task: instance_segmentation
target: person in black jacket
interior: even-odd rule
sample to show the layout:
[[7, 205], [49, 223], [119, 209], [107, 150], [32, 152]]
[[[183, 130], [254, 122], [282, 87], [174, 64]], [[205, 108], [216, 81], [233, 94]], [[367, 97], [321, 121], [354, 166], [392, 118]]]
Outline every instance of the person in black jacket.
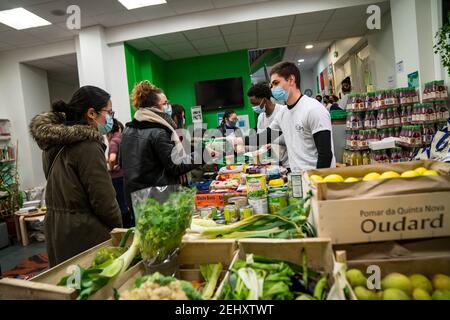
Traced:
[[224, 114], [221, 123], [217, 128], [222, 134], [223, 138], [234, 133], [238, 129], [237, 125], [238, 121], [238, 117], [235, 111], [233, 110], [227, 110]]
[[178, 136], [175, 131], [176, 125], [171, 118], [171, 107], [163, 91], [153, 85], [148, 81], [142, 81], [135, 86], [132, 92], [131, 97], [134, 106], [137, 110], [132, 121], [127, 124], [122, 136], [121, 153], [121, 160], [124, 177], [124, 187], [128, 205], [132, 210], [131, 196], [132, 192], [154, 186], [163, 186], [185, 184], [182, 178], [189, 172], [198, 166], [185, 154]]

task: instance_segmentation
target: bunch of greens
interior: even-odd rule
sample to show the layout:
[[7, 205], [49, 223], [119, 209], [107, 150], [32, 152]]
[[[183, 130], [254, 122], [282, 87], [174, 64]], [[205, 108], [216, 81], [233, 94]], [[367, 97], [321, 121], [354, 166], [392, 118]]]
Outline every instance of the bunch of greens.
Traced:
[[200, 268], [201, 273], [203, 277], [206, 281], [206, 285], [203, 289], [202, 294], [203, 299], [207, 300], [212, 298], [214, 294], [220, 275], [222, 271], [223, 267], [221, 263], [216, 263], [218, 264], [211, 264], [201, 265]]
[[302, 266], [279, 260], [248, 254], [245, 260], [237, 260], [232, 267], [229, 280], [225, 285], [220, 298], [226, 300], [291, 300], [295, 299], [318, 300], [324, 300], [326, 296], [328, 287], [328, 276], [315, 271], [308, 269], [306, 254], [303, 254], [303, 261]]
[[137, 224], [136, 228], [140, 237], [141, 249], [142, 258], [146, 261], [150, 261], [154, 264], [160, 264], [176, 250], [180, 247], [182, 239], [191, 222], [194, 208], [194, 198], [195, 190], [189, 189], [184, 189], [179, 192], [170, 194], [168, 201], [162, 204], [153, 199], [148, 199], [144, 202], [136, 205], [135, 209], [139, 218]]
[[71, 275], [62, 278], [57, 285], [75, 288], [78, 300], [84, 300], [88, 298], [97, 291], [107, 285], [111, 280], [116, 278], [124, 272], [131, 266], [139, 260], [139, 236], [135, 234], [131, 245], [127, 250], [125, 247], [127, 240], [134, 229], [129, 229], [121, 241], [118, 247], [110, 247], [99, 250], [91, 266], [86, 269], [78, 266], [73, 270]]
[[316, 237], [316, 232], [314, 227], [309, 223], [308, 219], [310, 211], [309, 201], [313, 193], [309, 193], [307, 197], [299, 201], [294, 204], [282, 209], [278, 214], [264, 214], [254, 215], [238, 222], [234, 224], [226, 225], [220, 225], [200, 219], [194, 219], [191, 225], [190, 232], [199, 234], [203, 237], [208, 239], [223, 238], [275, 238], [288, 239], [293, 238]]
[[247, 193], [247, 196], [250, 198], [259, 198], [265, 196], [266, 193], [265, 190], [253, 190], [255, 191], [251, 191]]

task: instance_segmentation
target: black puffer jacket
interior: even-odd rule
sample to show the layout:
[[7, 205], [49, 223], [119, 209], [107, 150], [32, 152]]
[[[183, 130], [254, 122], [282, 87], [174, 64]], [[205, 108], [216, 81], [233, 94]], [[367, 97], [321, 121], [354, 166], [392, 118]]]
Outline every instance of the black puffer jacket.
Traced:
[[124, 186], [126, 198], [129, 206], [132, 210], [131, 199], [131, 193], [135, 191], [154, 186], [163, 186], [180, 184], [180, 177], [199, 166], [194, 164], [174, 164], [171, 158], [172, 150], [175, 145], [171, 138], [172, 132], [161, 124], [144, 121], [140, 122], [135, 119], [127, 124], [122, 136], [121, 151], [121, 160], [124, 177]]

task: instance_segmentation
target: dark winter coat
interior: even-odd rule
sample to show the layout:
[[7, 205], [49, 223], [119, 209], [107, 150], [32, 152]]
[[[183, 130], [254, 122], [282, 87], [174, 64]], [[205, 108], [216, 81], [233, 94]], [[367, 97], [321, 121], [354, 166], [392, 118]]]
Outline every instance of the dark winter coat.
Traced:
[[[107, 169], [105, 154], [105, 148], [101, 134], [94, 128], [88, 125], [66, 125], [64, 121], [64, 114], [49, 112], [35, 116], [32, 120], [30, 126], [30, 132], [43, 152], [42, 158], [44, 172], [47, 178], [46, 197], [47, 214], [45, 220], [45, 233], [50, 266], [58, 264], [110, 238], [109, 232], [113, 229], [122, 225], [121, 215], [110, 176]], [[49, 170], [54, 160], [54, 166], [49, 174]], [[60, 149], [62, 148], [60, 155], [56, 157]]]

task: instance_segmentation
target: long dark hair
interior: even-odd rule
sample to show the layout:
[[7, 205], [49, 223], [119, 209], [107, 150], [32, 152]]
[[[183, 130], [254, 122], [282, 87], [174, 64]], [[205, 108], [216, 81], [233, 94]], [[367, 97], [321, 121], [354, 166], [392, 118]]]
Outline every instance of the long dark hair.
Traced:
[[185, 113], [185, 110], [183, 106], [178, 104], [172, 104], [172, 118], [173, 120], [176, 124], [178, 129], [179, 129], [183, 127], [183, 113]]
[[231, 115], [237, 113], [233, 110], [227, 110], [227, 112], [226, 110], [222, 119], [221, 125], [225, 125], [227, 120], [229, 120], [229, 119]]
[[74, 93], [68, 104], [62, 100], [57, 101], [52, 104], [52, 112], [65, 113], [65, 119], [68, 124], [87, 124], [85, 116], [89, 108], [93, 108], [97, 112], [98, 112], [105, 107], [110, 99], [110, 94], [100, 88], [93, 86], [83, 86]]

